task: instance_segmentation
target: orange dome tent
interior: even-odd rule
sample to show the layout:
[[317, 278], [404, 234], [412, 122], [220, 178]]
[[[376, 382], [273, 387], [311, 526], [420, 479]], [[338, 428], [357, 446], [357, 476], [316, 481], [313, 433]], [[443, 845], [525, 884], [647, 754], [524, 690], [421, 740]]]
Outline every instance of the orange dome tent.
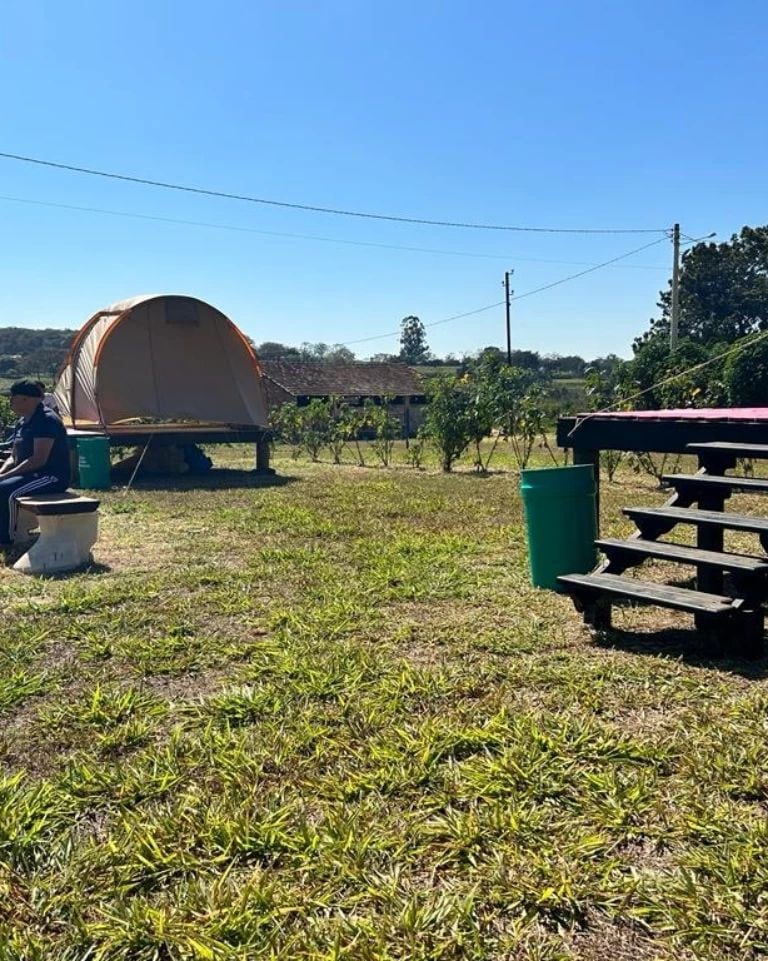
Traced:
[[93, 315], [77, 333], [54, 390], [63, 418], [74, 427], [109, 426], [140, 418], [164, 420], [193, 420], [201, 423], [266, 427], [267, 409], [260, 366], [250, 343], [230, 319], [211, 305], [187, 296], [151, 295], [119, 302]]

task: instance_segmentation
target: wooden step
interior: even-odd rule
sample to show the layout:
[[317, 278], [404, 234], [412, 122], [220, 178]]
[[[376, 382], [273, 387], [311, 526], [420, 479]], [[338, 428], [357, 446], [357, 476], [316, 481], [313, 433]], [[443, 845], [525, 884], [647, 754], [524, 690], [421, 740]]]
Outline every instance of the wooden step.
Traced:
[[740, 492], [756, 494], [768, 494], [768, 480], [737, 476], [724, 476], [704, 474], [687, 475], [681, 474], [677, 475], [662, 475], [662, 482], [678, 490], [689, 490], [695, 488], [701, 491], [709, 491]]
[[639, 557], [653, 557], [696, 566], [709, 566], [720, 570], [748, 574], [768, 574], [768, 560], [732, 553], [703, 550], [695, 547], [666, 542], [643, 540], [645, 539], [623, 540], [609, 538], [596, 541], [596, 545], [609, 557], [632, 555]]
[[719, 615], [729, 615], [738, 610], [738, 603], [728, 597], [643, 581], [610, 574], [589, 574], [587, 575], [566, 575], [558, 578], [559, 583], [572, 595], [593, 595], [628, 599], [637, 604], [658, 606], [694, 614]]
[[623, 513], [636, 522], [642, 531], [643, 523], [652, 526], [654, 522], [670, 527], [678, 523], [689, 524], [705, 527], [711, 527], [753, 533], [763, 536], [768, 535], [768, 519], [733, 513], [672, 507], [661, 507], [651, 508], [632, 507], [623, 509]]
[[694, 454], [703, 455], [722, 455], [728, 458], [737, 458], [758, 460], [763, 459], [768, 459], [768, 445], [731, 443], [727, 442], [707, 442], [705, 443], [695, 443], [687, 445], [687, 451]]

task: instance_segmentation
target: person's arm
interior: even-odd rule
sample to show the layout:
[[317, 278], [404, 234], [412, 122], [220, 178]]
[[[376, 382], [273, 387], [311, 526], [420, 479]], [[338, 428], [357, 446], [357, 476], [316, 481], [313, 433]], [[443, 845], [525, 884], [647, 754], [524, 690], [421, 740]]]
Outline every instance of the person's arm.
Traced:
[[3, 477], [22, 476], [40, 471], [48, 461], [53, 445], [54, 439], [50, 437], [35, 437], [33, 443], [33, 452], [31, 456], [14, 466], [10, 458], [11, 468], [7, 469], [9, 461], [5, 463], [0, 471]]

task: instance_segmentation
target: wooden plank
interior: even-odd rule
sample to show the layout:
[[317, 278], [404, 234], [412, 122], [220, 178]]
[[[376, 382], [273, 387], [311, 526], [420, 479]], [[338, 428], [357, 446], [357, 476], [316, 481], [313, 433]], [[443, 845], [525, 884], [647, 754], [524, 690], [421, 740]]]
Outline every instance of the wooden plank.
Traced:
[[637, 539], [627, 541], [616, 539], [597, 540], [596, 545], [609, 556], [624, 553], [669, 560], [685, 564], [710, 566], [722, 570], [746, 573], [768, 573], [768, 561], [753, 556], [703, 550], [693, 547], [666, 542]]
[[731, 598], [723, 596], [674, 587], [668, 585], [656, 584], [609, 574], [592, 574], [588, 575], [570, 575], [559, 577], [558, 581], [572, 594], [584, 593], [629, 599], [637, 604], [658, 606], [690, 613], [698, 613], [712, 615], [719, 615], [731, 613], [738, 609]]
[[[190, 443], [207, 444], [256, 443], [265, 438], [269, 439], [270, 431], [266, 428], [259, 428], [254, 426], [222, 425], [177, 425], [171, 424], [149, 425], [124, 424], [107, 426], [106, 432], [111, 446], [140, 446], [151, 440], [155, 444], [186, 444]], [[91, 433], [104, 434], [104, 428], [92, 431], [78, 427], [77, 430], [68, 429], [69, 441], [74, 442], [78, 436], [86, 436]]]
[[691, 475], [678, 474], [674, 475], [662, 475], [662, 481], [677, 489], [694, 487], [703, 490], [714, 490], [737, 491], [755, 494], [768, 494], [768, 481], [762, 479], [737, 476], [725, 476], [702, 474]]
[[634, 520], [655, 520], [697, 525], [708, 525], [730, 530], [737, 530], [760, 534], [768, 534], [768, 520], [763, 518], [741, 515], [733, 513], [670, 507], [646, 508], [637, 508], [631, 507], [623, 509], [623, 513]]
[[742, 444], [730, 442], [709, 442], [688, 444], [688, 451], [695, 454], [716, 454], [721, 453], [729, 457], [751, 459], [768, 459], [768, 445], [758, 444]]

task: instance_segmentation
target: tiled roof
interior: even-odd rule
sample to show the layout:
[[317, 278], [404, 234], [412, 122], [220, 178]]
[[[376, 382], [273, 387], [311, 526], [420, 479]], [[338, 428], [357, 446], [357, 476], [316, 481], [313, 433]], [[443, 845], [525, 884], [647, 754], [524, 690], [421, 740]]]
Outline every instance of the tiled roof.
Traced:
[[416, 371], [404, 364], [355, 362], [351, 363], [291, 362], [276, 360], [261, 360], [260, 364], [266, 377], [294, 396], [348, 396], [419, 395], [425, 391]]

